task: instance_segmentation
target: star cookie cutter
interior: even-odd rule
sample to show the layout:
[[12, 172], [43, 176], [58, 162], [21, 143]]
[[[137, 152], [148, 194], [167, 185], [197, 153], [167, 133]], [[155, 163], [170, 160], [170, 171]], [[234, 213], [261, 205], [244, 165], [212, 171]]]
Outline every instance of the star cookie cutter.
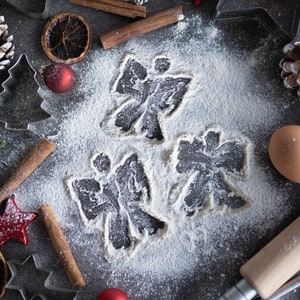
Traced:
[[[0, 122], [5, 123], [5, 129], [16, 129], [29, 130], [33, 131], [31, 123], [44, 120], [52, 117], [42, 108], [45, 101], [40, 95], [41, 89], [40, 85], [36, 78], [37, 73], [28, 61], [28, 57], [24, 54], [21, 54], [17, 62], [8, 70], [9, 76], [2, 84], [3, 91], [0, 94]], [[32, 94], [26, 94], [26, 91]]]
[[11, 273], [11, 277], [6, 285], [7, 289], [15, 290], [19, 291], [22, 296], [23, 300], [32, 300], [38, 298], [45, 300], [49, 300], [54, 299], [58, 300], [69, 299], [75, 299], [76, 291], [66, 288], [57, 287], [52, 284], [50, 279], [54, 272], [48, 269], [43, 267], [40, 258], [38, 254], [31, 254], [22, 262], [18, 260], [11, 260], [7, 262], [9, 268]]
[[47, 19], [49, 16], [49, 12], [50, 4], [49, 0], [19, 0], [0, 0], [0, 3], [5, 3], [24, 15], [31, 18], [38, 19]]
[[275, 1], [268, 1], [260, 0], [256, 1], [242, 0], [238, 1], [226, 0], [220, 0], [216, 8], [216, 19], [223, 21], [237, 19], [257, 19], [261, 20], [273, 31], [277, 33], [279, 37], [285, 41], [290, 41], [296, 34], [299, 21], [300, 11], [300, 4], [299, 0]]

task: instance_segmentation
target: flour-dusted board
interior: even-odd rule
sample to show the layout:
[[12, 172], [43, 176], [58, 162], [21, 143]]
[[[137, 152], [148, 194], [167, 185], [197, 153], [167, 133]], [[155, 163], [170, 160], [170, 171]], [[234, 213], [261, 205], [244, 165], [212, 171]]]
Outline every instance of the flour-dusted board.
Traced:
[[[52, 1], [50, 16], [65, 12], [79, 13], [91, 24], [93, 32], [92, 48], [85, 60], [72, 66], [77, 76], [77, 84], [71, 91], [61, 95], [50, 92], [38, 76], [42, 90], [24, 89], [19, 96], [24, 100], [44, 99], [41, 112], [48, 117], [32, 119], [28, 130], [0, 128], [0, 137], [6, 144], [0, 160], [1, 182], [5, 181], [29, 149], [44, 136], [56, 144], [57, 149], [15, 192], [15, 199], [23, 211], [36, 211], [44, 203], [50, 204], [65, 234], [87, 285], [77, 293], [76, 299], [95, 299], [105, 288], [118, 287], [125, 291], [131, 299], [215, 299], [240, 279], [238, 268], [299, 215], [298, 185], [288, 181], [276, 172], [268, 158], [267, 147], [271, 134], [283, 125], [299, 124], [299, 100], [294, 92], [284, 89], [280, 75], [279, 63], [285, 43], [261, 21], [254, 18], [215, 23], [213, 17], [217, 3], [203, 3], [203, 7], [195, 8], [190, 1], [163, 2], [152, 0], [147, 2], [148, 15], [182, 3], [185, 17], [181, 22], [139, 37], [109, 50], [102, 50], [99, 38], [101, 34], [132, 21], [125, 18], [71, 4], [66, 1]], [[4, 299], [22, 299], [20, 289], [26, 287], [28, 299], [37, 291], [42, 291], [50, 299], [73, 299], [75, 293], [67, 293], [70, 283], [56, 256], [41, 220], [37, 219], [28, 229], [29, 246], [12, 241], [1, 249], [6, 258], [14, 265], [15, 289], [8, 289]], [[14, 36], [15, 60], [24, 52], [35, 71], [42, 65], [50, 62], [42, 50], [40, 39], [46, 21], [33, 19], [21, 15], [9, 6], [1, 4], [1, 12]], [[299, 293], [295, 292], [283, 299], [298, 299]], [[7, 72], [1, 72], [1, 83], [7, 79]], [[2, 104], [1, 115], [7, 108]], [[39, 287], [48, 279], [46, 287]], [[44, 269], [52, 271], [50, 276]], [[26, 78], [30, 83], [34, 78]]]

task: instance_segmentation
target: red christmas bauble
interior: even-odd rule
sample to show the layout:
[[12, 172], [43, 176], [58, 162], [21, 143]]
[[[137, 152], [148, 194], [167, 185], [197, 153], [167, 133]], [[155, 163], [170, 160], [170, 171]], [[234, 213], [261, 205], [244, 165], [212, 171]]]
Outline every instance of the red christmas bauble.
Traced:
[[97, 300], [129, 300], [128, 296], [121, 290], [117, 288], [111, 288], [109, 289], [108, 289], [103, 292], [98, 296]]
[[62, 93], [66, 92], [72, 88], [75, 84], [76, 80], [74, 71], [73, 70], [69, 65], [62, 63], [52, 63], [44, 68], [42, 72], [43, 77], [46, 85], [50, 90], [56, 93]]
[[195, 7], [199, 7], [202, 3], [202, 0], [193, 0], [193, 3]]

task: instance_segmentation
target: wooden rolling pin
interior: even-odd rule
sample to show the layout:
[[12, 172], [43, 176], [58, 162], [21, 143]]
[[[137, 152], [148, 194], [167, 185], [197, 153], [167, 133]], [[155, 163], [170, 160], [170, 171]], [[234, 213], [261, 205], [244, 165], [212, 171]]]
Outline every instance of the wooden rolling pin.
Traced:
[[55, 148], [55, 145], [46, 139], [43, 139], [26, 155], [12, 175], [0, 189], [0, 203], [15, 189], [28, 177], [34, 172], [34, 171], [44, 160]]
[[290, 280], [296, 273], [300, 271], [300, 217], [299, 217], [269, 243], [260, 251], [248, 261], [240, 268], [240, 272], [243, 277], [244, 278], [217, 300], [250, 300], [256, 297], [257, 293], [261, 298], [266, 299], [278, 293], [282, 294], [286, 291], [289, 291], [289, 287], [296, 286], [297, 282]]
[[256, 291], [263, 299], [270, 297], [273, 293], [283, 285], [300, 270], [300, 217], [299, 217], [253, 257], [241, 267], [240, 272], [244, 278]]

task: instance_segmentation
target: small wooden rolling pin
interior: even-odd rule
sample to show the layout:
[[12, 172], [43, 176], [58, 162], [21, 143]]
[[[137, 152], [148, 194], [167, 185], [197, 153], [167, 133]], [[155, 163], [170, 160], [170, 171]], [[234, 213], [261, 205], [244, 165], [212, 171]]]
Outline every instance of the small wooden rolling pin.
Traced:
[[240, 272], [244, 279], [240, 281], [237, 285], [230, 290], [218, 300], [253, 299], [257, 293], [258, 293], [261, 298], [265, 299], [271, 296], [297, 273], [300, 269], [300, 217], [299, 217], [269, 243], [260, 251], [248, 261], [240, 268]]
[[11, 176], [0, 189], [0, 203], [15, 189], [28, 177], [32, 174], [35, 170], [44, 160], [55, 148], [55, 145], [46, 139], [43, 139], [27, 154], [18, 166]]
[[300, 270], [300, 216], [275, 238], [245, 264], [241, 267], [240, 272], [241, 274], [246, 280], [257, 292], [263, 299], [269, 297], [278, 289]]

